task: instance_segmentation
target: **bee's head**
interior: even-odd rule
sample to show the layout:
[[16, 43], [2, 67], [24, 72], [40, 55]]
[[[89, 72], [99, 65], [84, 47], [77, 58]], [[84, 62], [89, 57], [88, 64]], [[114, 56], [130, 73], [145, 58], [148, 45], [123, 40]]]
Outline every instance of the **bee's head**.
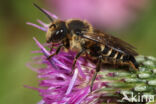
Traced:
[[51, 22], [51, 23], [48, 30], [46, 35], [46, 39], [47, 43], [52, 42], [56, 43], [60, 42], [65, 38], [67, 33], [67, 29], [64, 21], [56, 20], [53, 19], [45, 10], [41, 8], [36, 4], [34, 2], [34, 6], [37, 8], [48, 17]]
[[67, 33], [67, 29], [64, 21], [56, 20], [55, 21], [51, 23], [48, 30], [46, 35], [46, 39], [47, 43], [52, 42], [56, 43], [60, 42], [65, 38]]

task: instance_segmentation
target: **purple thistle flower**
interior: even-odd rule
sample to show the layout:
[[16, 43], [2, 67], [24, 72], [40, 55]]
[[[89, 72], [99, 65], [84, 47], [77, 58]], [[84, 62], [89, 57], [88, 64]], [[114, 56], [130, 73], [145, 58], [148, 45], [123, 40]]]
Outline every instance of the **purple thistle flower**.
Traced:
[[[43, 89], [39, 88], [38, 90], [43, 98], [44, 102], [46, 102], [46, 104], [56, 103], [57, 104], [61, 104], [65, 103], [72, 104], [78, 104], [84, 101], [89, 94], [90, 96], [90, 85], [89, 83], [93, 75], [94, 65], [88, 65], [90, 64], [89, 62], [85, 62], [85, 59], [81, 57], [78, 61], [76, 65], [77, 67], [75, 70], [73, 75], [70, 75], [70, 74], [75, 53], [71, 52], [70, 53], [60, 52], [59, 55], [55, 56], [50, 60], [45, 59], [50, 55], [50, 52], [45, 49], [37, 40], [36, 38], [33, 38], [38, 46], [41, 50], [44, 55], [45, 56], [41, 56], [40, 59], [42, 62], [42, 64], [46, 64], [46, 68], [42, 68], [37, 71], [38, 75], [38, 78], [41, 78], [40, 87], [46, 87], [46, 89]], [[101, 86], [101, 83], [97, 83], [94, 87], [93, 89], [95, 89]], [[86, 64], [86, 66], [82, 65], [85, 64]], [[84, 67], [88, 67], [88, 69], [86, 68]], [[42, 100], [40, 103], [43, 102]]]

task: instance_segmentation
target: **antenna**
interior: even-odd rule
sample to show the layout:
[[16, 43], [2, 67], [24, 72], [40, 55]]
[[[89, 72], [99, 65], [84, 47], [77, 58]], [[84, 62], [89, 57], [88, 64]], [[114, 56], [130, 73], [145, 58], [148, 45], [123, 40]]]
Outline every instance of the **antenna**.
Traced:
[[38, 4], [33, 3], [33, 5], [37, 8], [43, 13], [51, 20], [49, 21], [53, 21], [53, 20], [50, 15], [37, 5]]

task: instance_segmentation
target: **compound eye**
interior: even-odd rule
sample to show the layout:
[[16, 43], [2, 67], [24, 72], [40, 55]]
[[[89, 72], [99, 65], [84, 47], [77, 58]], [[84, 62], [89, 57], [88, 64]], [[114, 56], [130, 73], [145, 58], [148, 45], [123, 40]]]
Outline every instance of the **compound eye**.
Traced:
[[56, 35], [59, 35], [60, 31], [56, 31]]
[[65, 32], [63, 31], [65, 30], [61, 29], [57, 31], [56, 30], [56, 35], [60, 35], [58, 34]]
[[62, 29], [57, 30], [52, 36], [51, 39], [52, 37], [52, 41], [56, 41], [55, 42], [60, 40], [64, 38], [66, 34], [65, 33], [64, 29], [60, 28]]

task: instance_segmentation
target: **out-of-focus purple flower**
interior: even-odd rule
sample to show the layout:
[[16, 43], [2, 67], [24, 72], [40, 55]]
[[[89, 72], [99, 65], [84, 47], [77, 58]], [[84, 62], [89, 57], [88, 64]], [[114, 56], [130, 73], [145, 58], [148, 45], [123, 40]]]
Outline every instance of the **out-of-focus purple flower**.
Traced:
[[137, 12], [143, 9], [147, 3], [147, 0], [46, 0], [47, 6], [49, 6], [49, 8], [56, 10], [56, 14], [60, 16], [62, 19], [66, 19], [75, 18], [85, 19], [89, 21], [93, 24], [97, 26], [106, 28], [107, 29], [118, 29], [122, 28], [126, 26], [130, 23], [135, 20], [139, 13]]

